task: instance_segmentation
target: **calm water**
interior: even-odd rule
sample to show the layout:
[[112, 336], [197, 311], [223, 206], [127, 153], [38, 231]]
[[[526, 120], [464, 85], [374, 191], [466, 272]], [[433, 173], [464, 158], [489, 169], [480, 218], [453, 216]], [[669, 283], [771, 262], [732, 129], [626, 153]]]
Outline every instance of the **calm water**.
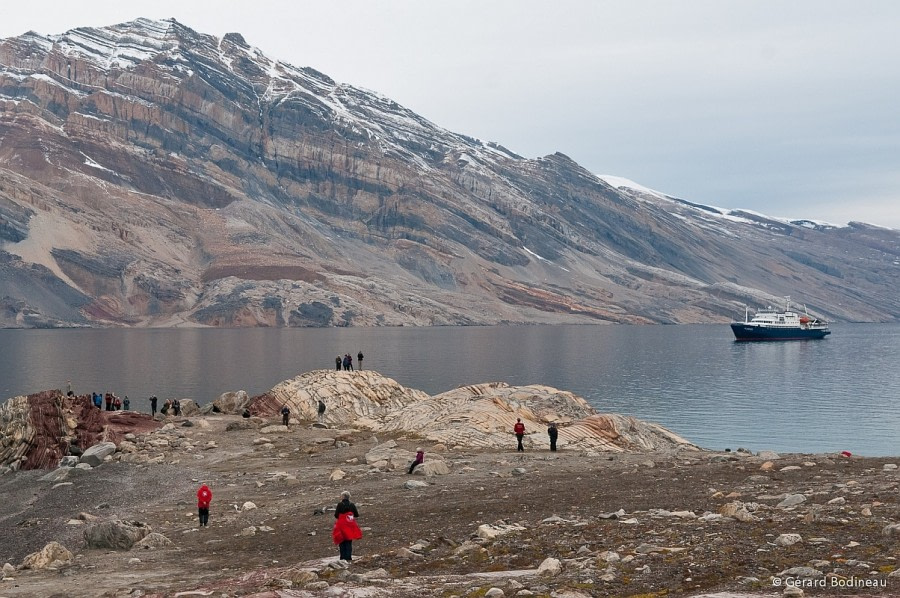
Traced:
[[242, 389], [255, 395], [283, 380], [313, 369], [333, 367], [335, 355], [364, 351], [366, 369], [374, 369], [404, 384], [433, 394], [464, 384], [501, 380], [514, 384], [544, 384], [576, 392], [599, 410], [627, 414], [660, 423], [703, 447], [802, 452], [850, 451], [862, 455], [900, 455], [900, 325], [848, 324], [833, 326], [831, 337], [820, 341], [768, 343], [735, 343], [726, 325], [666, 326], [551, 326], [483, 328], [301, 329], [0, 330], [0, 398], [61, 387], [71, 378], [75, 392], [112, 391], [131, 397], [133, 408], [148, 410], [147, 396], [192, 398], [204, 404], [226, 391]]

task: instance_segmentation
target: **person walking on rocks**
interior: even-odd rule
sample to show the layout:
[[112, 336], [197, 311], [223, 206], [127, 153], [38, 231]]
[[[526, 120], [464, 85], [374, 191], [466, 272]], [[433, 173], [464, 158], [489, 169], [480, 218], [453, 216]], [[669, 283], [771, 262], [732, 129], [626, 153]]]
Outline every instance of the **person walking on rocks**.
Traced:
[[108, 411], [112, 411], [113, 402], [113, 398], [111, 393], [107, 392], [105, 395], [105, 410]]
[[180, 401], [178, 398], [174, 398], [172, 402], [172, 408], [175, 416], [180, 416], [181, 414], [181, 408]]
[[358, 353], [357, 357], [358, 363], [358, 368], [359, 370], [363, 370], [363, 363], [364, 355], [361, 350]]
[[317, 409], [317, 419], [318, 423], [323, 424], [324, 422], [324, 417], [326, 410], [326, 406], [323, 400], [319, 399]]
[[336, 365], [336, 370], [339, 371], [342, 369], [342, 358], [339, 356], [337, 356], [335, 361]]
[[157, 409], [157, 402], [158, 400], [156, 396], [151, 396], [149, 399], [150, 404], [151, 408], [151, 417], [155, 416]]
[[525, 427], [520, 418], [517, 418], [516, 424], [514, 426], [514, 433], [516, 436], [518, 444], [517, 447], [517, 452], [524, 452], [523, 439], [525, 432]]
[[130, 409], [130, 401], [127, 395], [125, 395], [122, 404], [123, 409], [127, 411]]
[[199, 523], [202, 528], [208, 526], [210, 504], [212, 499], [212, 492], [204, 482], [197, 491], [198, 507]]
[[557, 446], [558, 430], [555, 423], [551, 422], [549, 425], [547, 432], [549, 437], [550, 445], [550, 451], [557, 451]]
[[335, 510], [335, 515], [336, 521], [333, 530], [333, 542], [339, 546], [340, 556], [340, 560], [352, 561], [352, 542], [353, 540], [362, 538], [362, 532], [355, 520], [360, 516], [354, 503], [350, 502], [351, 494], [347, 491], [341, 492], [341, 500], [338, 504]]
[[284, 404], [281, 410], [282, 419], [284, 427], [289, 427], [290, 410], [286, 404]]
[[409, 467], [408, 474], [413, 474], [415, 468], [424, 462], [424, 450], [420, 447], [415, 450], [417, 451], [414, 460]]

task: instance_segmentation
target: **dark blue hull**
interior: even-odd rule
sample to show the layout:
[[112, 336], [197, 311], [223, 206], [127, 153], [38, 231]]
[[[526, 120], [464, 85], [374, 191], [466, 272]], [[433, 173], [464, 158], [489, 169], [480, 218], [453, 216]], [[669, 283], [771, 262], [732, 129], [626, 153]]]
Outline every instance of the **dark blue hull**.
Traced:
[[739, 322], [735, 323], [731, 323], [731, 327], [737, 341], [767, 341], [800, 340], [821, 339], [831, 333], [827, 328], [784, 328], [765, 327]]

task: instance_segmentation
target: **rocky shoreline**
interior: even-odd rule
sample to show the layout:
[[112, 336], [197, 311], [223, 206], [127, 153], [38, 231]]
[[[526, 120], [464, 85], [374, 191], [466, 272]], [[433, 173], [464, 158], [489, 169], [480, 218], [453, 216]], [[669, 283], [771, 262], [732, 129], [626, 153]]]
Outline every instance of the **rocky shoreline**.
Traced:
[[[0, 563], [5, 563], [0, 596], [513, 596], [685, 596], [852, 595], [900, 595], [900, 504], [897, 499], [900, 475], [894, 458], [704, 451], [660, 427], [622, 416], [597, 414], [578, 397], [557, 389], [486, 384], [464, 387], [432, 397], [371, 372], [316, 371], [285, 381], [259, 397], [230, 392], [202, 409], [190, 404], [181, 418], [80, 410], [78, 402], [53, 391], [9, 400], [0, 407], [0, 495]], [[339, 561], [330, 537], [334, 504], [343, 489], [352, 491], [364, 530], [350, 567]], [[210, 527], [199, 529], [193, 496], [202, 480], [214, 493]], [[510, 429], [517, 416], [527, 423], [526, 452], [517, 454]], [[547, 421], [560, 422], [560, 452], [547, 451]], [[419, 445], [426, 451], [425, 466], [408, 476], [405, 468]], [[285, 428], [276, 412], [287, 403], [293, 424]], [[316, 422], [318, 400], [328, 404], [323, 423]], [[74, 444], [81, 455], [53, 456]], [[25, 408], [40, 406], [40, 419]]]

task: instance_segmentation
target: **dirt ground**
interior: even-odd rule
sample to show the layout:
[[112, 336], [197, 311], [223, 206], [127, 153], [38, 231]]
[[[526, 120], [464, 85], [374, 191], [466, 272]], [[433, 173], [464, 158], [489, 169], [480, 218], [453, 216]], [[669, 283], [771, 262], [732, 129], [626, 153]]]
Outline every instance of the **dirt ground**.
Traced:
[[[63, 486], [38, 480], [45, 471], [18, 472], [0, 477], [0, 563], [20, 564], [26, 555], [56, 539], [76, 554], [73, 564], [54, 570], [19, 570], [0, 581], [0, 596], [244, 596], [482, 596], [495, 586], [508, 595], [565, 596], [636, 596], [693, 595], [726, 591], [755, 596], [780, 594], [785, 585], [807, 583], [806, 595], [900, 595], [900, 577], [892, 577], [900, 552], [900, 536], [886, 532], [887, 525], [900, 522], [900, 473], [889, 465], [900, 459], [843, 457], [835, 455], [782, 455], [768, 472], [760, 469], [764, 460], [750, 455], [685, 451], [667, 455], [623, 454], [592, 456], [568, 451], [515, 453], [513, 440], [508, 451], [438, 450], [415, 437], [394, 437], [403, 450], [424, 446], [427, 460], [441, 457], [452, 465], [450, 474], [425, 478], [402, 470], [380, 471], [366, 464], [365, 453], [391, 437], [363, 431], [335, 431], [303, 425], [264, 435], [257, 429], [225, 430], [236, 416], [208, 416], [209, 427], [180, 428], [184, 418], [173, 420], [179, 432], [201, 445], [213, 440], [218, 447], [208, 450], [161, 449], [165, 464], [108, 463], [89, 471], [76, 470]], [[175, 542], [173, 548], [121, 551], [84, 549], [84, 526], [69, 523], [82, 512], [101, 517], [142, 521]], [[354, 543], [354, 562], [348, 570], [329, 568], [338, 553], [331, 540], [332, 510], [344, 489], [353, 493], [365, 538]], [[197, 529], [195, 493], [202, 481], [214, 491], [209, 528]], [[472, 540], [481, 524], [515, 524], [523, 528], [489, 540]], [[716, 517], [724, 504], [741, 500], [753, 514], [752, 522]], [[561, 560], [561, 572], [538, 576], [535, 571], [548, 556]], [[317, 571], [314, 584], [284, 582], [300, 568]], [[799, 493], [807, 500], [794, 508], [776, 508], [782, 497]], [[782, 547], [775, 540], [787, 533], [799, 533], [803, 541]], [[782, 573], [794, 567], [810, 567], [820, 573]], [[405, 489], [410, 479], [429, 483], [425, 488]], [[335, 468], [346, 472], [344, 480], [328, 480]], [[272, 442], [253, 444], [263, 435]], [[245, 511], [248, 500], [258, 507]]]

